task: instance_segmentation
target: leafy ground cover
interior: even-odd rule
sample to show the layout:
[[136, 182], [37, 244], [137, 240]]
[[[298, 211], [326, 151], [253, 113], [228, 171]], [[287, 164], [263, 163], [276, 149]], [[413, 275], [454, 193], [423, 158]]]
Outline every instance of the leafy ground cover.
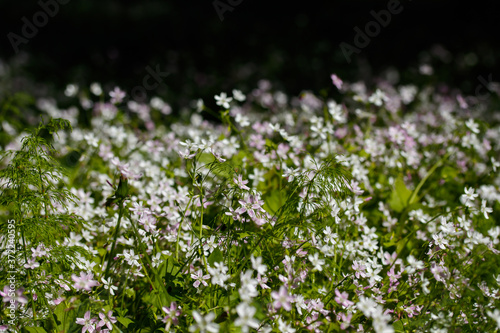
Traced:
[[118, 88], [106, 94], [97, 83], [77, 93], [74, 86], [67, 89], [71, 106], [61, 108], [54, 100], [40, 98], [36, 103], [46, 120], [30, 131], [22, 132], [7, 121], [2, 122], [4, 146], [0, 172], [3, 252], [0, 271], [3, 329], [8, 332], [342, 332], [492, 332], [500, 329], [499, 190], [500, 126], [492, 115], [490, 99], [467, 96], [426, 86], [394, 86], [382, 81], [370, 88], [361, 82], [347, 83], [332, 74], [332, 86], [316, 95], [308, 91], [295, 98], [275, 90], [267, 80], [247, 94], [237, 90], [215, 96], [217, 108], [212, 110], [201, 99], [179, 118], [173, 118], [169, 104], [156, 96], [146, 104], [123, 100], [127, 95]]

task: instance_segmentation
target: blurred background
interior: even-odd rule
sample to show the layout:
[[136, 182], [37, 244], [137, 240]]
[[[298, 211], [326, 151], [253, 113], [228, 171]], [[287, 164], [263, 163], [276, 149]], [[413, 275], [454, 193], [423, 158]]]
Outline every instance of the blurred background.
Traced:
[[[0, 57], [4, 72], [6, 66], [17, 71], [13, 89], [35, 89], [41, 94], [50, 89], [63, 90], [69, 82], [87, 86], [96, 80], [109, 90], [116, 85], [127, 91], [141, 84], [149, 66], [169, 73], [160, 85], [147, 95], [160, 95], [175, 108], [197, 98], [213, 99], [213, 95], [236, 88], [248, 94], [261, 78], [270, 80], [276, 88], [295, 95], [305, 89], [317, 91], [331, 85], [330, 74], [335, 73], [344, 80], [351, 81], [362, 79], [369, 83], [379, 76], [385, 76], [401, 83], [418, 83], [422, 78], [422, 71], [427, 72], [425, 79], [458, 87], [466, 93], [472, 93], [479, 83], [478, 76], [499, 78], [499, 12], [494, 1], [461, 2], [432, 0], [400, 0], [400, 13], [391, 15], [391, 21], [354, 54], [349, 63], [340, 48], [342, 42], [355, 46], [356, 26], [364, 32], [367, 23], [375, 20], [370, 12], [386, 10], [391, 1], [297, 1], [278, 2], [247, 0], [168, 1], [162, 0], [60, 0], [58, 12], [39, 28], [35, 36], [18, 43], [18, 53], [12, 45], [13, 34], [23, 38], [23, 25], [36, 19], [43, 24], [42, 5], [56, 0], [0, 0]], [[419, 70], [422, 64], [428, 64], [432, 70], [426, 68]]]

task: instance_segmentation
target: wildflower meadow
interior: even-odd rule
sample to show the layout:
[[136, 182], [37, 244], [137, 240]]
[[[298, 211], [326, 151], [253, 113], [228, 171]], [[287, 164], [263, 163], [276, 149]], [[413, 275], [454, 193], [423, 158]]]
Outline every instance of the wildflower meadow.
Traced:
[[0, 259], [1, 332], [201, 332], [498, 332], [500, 327], [500, 175], [500, 120], [495, 114], [499, 96], [493, 92], [480, 96], [467, 96], [429, 84], [394, 85], [382, 80], [373, 85], [346, 81], [334, 74], [328, 75], [330, 85], [319, 92], [306, 91], [292, 97], [263, 79], [252, 91], [222, 91], [210, 101], [200, 99], [175, 114], [169, 102], [151, 93], [147, 100], [134, 102], [120, 86], [108, 91], [97, 82], [87, 87], [67, 86], [64, 107], [56, 99], [14, 95], [0, 101], [1, 113], [19, 114], [22, 103], [38, 111], [39, 116], [30, 118], [31, 127], [2, 121], [0, 173], [0, 220], [2, 255]]

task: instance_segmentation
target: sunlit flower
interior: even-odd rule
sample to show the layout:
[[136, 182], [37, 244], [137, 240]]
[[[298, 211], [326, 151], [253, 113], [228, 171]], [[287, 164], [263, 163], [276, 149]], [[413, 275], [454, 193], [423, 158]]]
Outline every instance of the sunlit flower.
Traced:
[[209, 279], [210, 278], [210, 274], [204, 275], [201, 269], [196, 272], [197, 273], [192, 273], [191, 276], [195, 281], [193, 284], [194, 287], [197, 288], [202, 284], [205, 286], [209, 285], [208, 284], [205, 280]]
[[473, 133], [479, 133], [479, 125], [476, 123], [474, 121], [471, 117], [465, 124]]
[[382, 106], [383, 103], [389, 100], [389, 99], [386, 94], [379, 89], [377, 89], [374, 94], [371, 95], [368, 100], [371, 104], [372, 103], [377, 106]]
[[259, 321], [254, 318], [255, 312], [256, 314], [256, 309], [252, 306], [251, 306], [246, 303], [241, 303], [236, 307], [236, 311], [239, 317], [234, 321], [235, 326], [241, 327], [242, 332], [247, 333], [250, 327], [256, 329], [259, 327]]
[[112, 316], [112, 312], [110, 309], [107, 314], [101, 313], [99, 313], [99, 316], [100, 320], [97, 324], [97, 326], [98, 328], [106, 326], [110, 331], [113, 329], [113, 324], [117, 322], [116, 318]]
[[116, 290], [119, 288], [112, 284], [112, 279], [110, 278], [106, 279], [103, 277], [100, 279], [102, 280], [104, 289], [109, 290], [109, 291], [111, 295], [115, 295], [114, 290]]
[[323, 268], [321, 267], [325, 264], [325, 260], [321, 259], [319, 259], [319, 253], [317, 252], [313, 254], [315, 255], [309, 255], [308, 258], [311, 263], [312, 263], [314, 272], [315, 271], [322, 271]]
[[275, 309], [279, 309], [283, 307], [286, 311], [290, 311], [292, 307], [291, 306], [291, 301], [293, 300], [293, 296], [289, 296], [286, 286], [281, 286], [278, 292], [274, 291], [271, 292], [271, 295], [274, 300], [273, 305]]
[[482, 200], [481, 211], [486, 219], [489, 219], [488, 213], [492, 213], [493, 211], [493, 209], [486, 206], [487, 205], [487, 201], [486, 200]]
[[114, 90], [109, 93], [109, 94], [111, 98], [111, 103], [116, 104], [121, 103], [126, 95], [127, 94], [118, 87], [115, 87]]
[[343, 82], [336, 74], [331, 74], [330, 77], [334, 85], [340, 90], [342, 88]]
[[162, 307], [162, 311], [166, 313], [165, 317], [161, 320], [166, 324], [165, 330], [166, 328], [166, 331], [169, 331], [169, 329], [172, 324], [177, 325], [179, 324], [179, 319], [177, 318], [181, 315], [180, 307], [178, 307], [176, 302], [171, 302], [170, 306], [168, 307]]
[[249, 187], [244, 184], [246, 184], [250, 181], [246, 180], [244, 180], [242, 179], [242, 175], [238, 175], [238, 177], [237, 178], [233, 178], [233, 181], [240, 189], [245, 190], [250, 190], [250, 188]]
[[196, 323], [190, 326], [189, 329], [190, 332], [197, 332], [204, 333], [206, 332], [215, 333], [219, 332], [219, 324], [212, 322], [215, 318], [215, 314], [213, 312], [209, 313], [205, 316], [203, 316], [198, 312], [195, 309], [192, 313], [194, 319]]
[[97, 318], [90, 318], [91, 314], [89, 310], [84, 314], [84, 318], [76, 318], [76, 324], [83, 325], [81, 333], [83, 333], [87, 332], [92, 333], [96, 330], [96, 326]]
[[73, 286], [74, 286], [75, 289], [80, 290], [84, 289], [82, 290], [90, 291], [94, 286], [98, 286], [99, 284], [100, 283], [93, 279], [93, 273], [85, 274], [87, 273], [81, 272], [79, 277], [73, 273], [71, 277], [74, 282], [75, 282]]
[[234, 89], [233, 88], [232, 92], [234, 99], [241, 102], [245, 101], [246, 97], [240, 90]]
[[214, 96], [217, 105], [222, 106], [226, 109], [229, 109], [230, 105], [229, 103], [232, 101], [232, 97], [228, 97], [226, 93], [225, 92], [221, 92], [220, 95], [216, 95]]

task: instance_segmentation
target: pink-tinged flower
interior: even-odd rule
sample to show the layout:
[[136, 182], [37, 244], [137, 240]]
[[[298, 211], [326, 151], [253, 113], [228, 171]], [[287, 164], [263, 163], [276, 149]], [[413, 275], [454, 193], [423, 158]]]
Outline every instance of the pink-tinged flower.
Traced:
[[345, 307], [348, 307], [355, 304], [353, 303], [355, 302], [349, 301], [348, 296], [349, 296], [347, 292], [344, 292], [340, 293], [338, 289], [335, 289], [335, 295], [336, 293], [335, 301], [339, 304]]
[[26, 264], [23, 266], [27, 269], [34, 269], [40, 266], [40, 265], [34, 258], [30, 258]]
[[43, 257], [43, 256], [47, 255], [47, 251], [44, 245], [43, 244], [39, 244], [36, 249], [32, 248], [31, 249], [33, 258], [39, 257]]
[[14, 306], [17, 310], [19, 303], [25, 304], [29, 302], [26, 296], [24, 296], [24, 288], [20, 288], [14, 291], [10, 289], [8, 285], [6, 285], [3, 290], [3, 292], [0, 291], [0, 296], [4, 297], [3, 298], [3, 302], [7, 303], [10, 302], [14, 301]]
[[79, 277], [74, 274], [72, 274], [72, 280], [75, 282], [74, 287], [75, 289], [79, 290], [83, 289], [87, 291], [90, 291], [92, 287], [97, 286], [99, 285], [99, 281], [93, 280], [93, 275], [92, 273], [86, 274], [83, 272], [81, 272]]
[[248, 182], [248, 180], [244, 180], [242, 179], [242, 175], [238, 175], [238, 178], [233, 178], [234, 183], [241, 189], [246, 190], [250, 190], [250, 188], [244, 184], [247, 184]]
[[114, 90], [109, 93], [109, 94], [111, 98], [111, 103], [116, 104], [117, 104], [123, 101], [123, 99], [125, 96], [127, 94], [118, 87], [115, 87]]
[[212, 154], [217, 160], [217, 161], [221, 163], [226, 161], [226, 159], [222, 158], [221, 154], [217, 152], [213, 149], [213, 146], [212, 148], [211, 146], [210, 151]]
[[241, 220], [241, 217], [239, 213], [231, 207], [228, 207], [229, 211], [224, 213], [226, 214], [225, 215], [231, 216], [234, 220]]
[[96, 326], [95, 328], [95, 324], [97, 320], [96, 318], [90, 318], [90, 311], [87, 311], [84, 316], [84, 318], [77, 318], [76, 320], [76, 324], [83, 325], [81, 333], [89, 332], [91, 333], [95, 332]]
[[287, 311], [291, 311], [292, 308], [291, 303], [292, 299], [293, 301], [293, 297], [288, 295], [288, 292], [286, 287], [285, 286], [281, 286], [278, 292], [274, 291], [271, 292], [271, 295], [275, 301], [273, 303], [274, 309], [278, 309], [282, 307]]
[[184, 151], [179, 150], [178, 153], [181, 157], [181, 158], [186, 159], [191, 159], [195, 157], [196, 156], [196, 152], [191, 154], [189, 149], [185, 149]]
[[172, 323], [178, 326], [179, 322], [179, 321], [177, 317], [181, 315], [180, 307], [177, 306], [176, 302], [172, 302], [169, 307], [162, 307], [162, 311], [166, 312], [166, 316], [161, 320], [166, 324], [165, 330], [168, 331]]
[[254, 196], [247, 196], [244, 200], [240, 200], [238, 201], [242, 206], [235, 211], [239, 214], [242, 214], [246, 212], [252, 219], [256, 218], [255, 210], [264, 211], [261, 206], [261, 202], [257, 200]]
[[96, 327], [100, 328], [105, 326], [110, 330], [114, 329], [113, 328], [113, 324], [117, 322], [116, 318], [112, 316], [112, 312], [113, 311], [109, 310], [106, 316], [104, 313], [99, 313], [100, 320]]
[[[210, 205], [214, 203], [214, 201], [207, 201], [207, 200], [204, 196], [202, 199], [203, 206], [205, 210], [209, 205]], [[196, 206], [199, 207], [201, 206], [200, 200], [198, 198], [196, 201]]]
[[341, 313], [340, 316], [342, 320], [340, 326], [342, 330], [343, 330], [347, 329], [350, 325], [352, 316], [352, 313], [348, 313], [347, 315], [343, 313]]
[[342, 88], [343, 82], [336, 74], [331, 74], [331, 76], [330, 76], [333, 83], [339, 90]]
[[207, 286], [208, 285], [206, 281], [203, 281], [210, 278], [210, 276], [209, 274], [205, 275], [203, 275], [203, 273], [201, 269], [197, 271], [196, 274], [191, 274], [191, 278], [195, 279], [195, 281], [192, 285], [196, 288], [198, 288], [200, 284], [203, 284], [205, 286]]
[[67, 299], [64, 297], [60, 297], [58, 298], [53, 300], [53, 303], [56, 305], [58, 305]]
[[257, 279], [258, 282], [262, 289], [270, 289], [270, 287], [266, 284], [268, 280], [268, 278], [259, 274], [258, 274], [256, 279]]
[[468, 108], [468, 104], [463, 97], [464, 96], [458, 95], [456, 97], [457, 101], [459, 104], [460, 108], [464, 109]]

